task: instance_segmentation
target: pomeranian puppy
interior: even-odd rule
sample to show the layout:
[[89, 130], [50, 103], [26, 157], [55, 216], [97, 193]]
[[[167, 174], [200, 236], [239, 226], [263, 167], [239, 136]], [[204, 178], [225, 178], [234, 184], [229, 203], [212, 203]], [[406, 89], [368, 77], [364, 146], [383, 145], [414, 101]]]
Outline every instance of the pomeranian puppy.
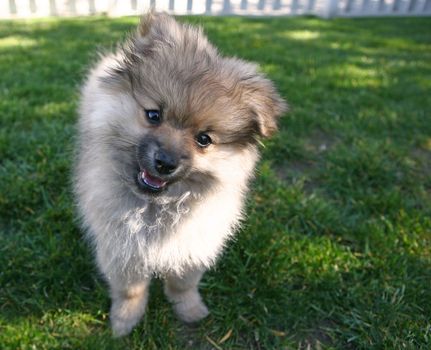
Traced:
[[98, 267], [109, 285], [112, 302], [110, 317], [114, 337], [128, 334], [143, 316], [146, 307], [150, 280], [155, 276], [163, 279], [165, 293], [178, 317], [185, 322], [196, 322], [209, 314], [198, 292], [198, 284], [204, 272], [213, 265], [227, 241], [233, 234], [243, 216], [244, 198], [259, 155], [258, 140], [269, 136], [277, 130], [277, 118], [286, 110], [286, 105], [271, 82], [259, 72], [256, 65], [239, 59], [222, 57], [199, 28], [177, 22], [166, 14], [149, 13], [142, 18], [137, 30], [122, 47], [112, 54], [104, 55], [90, 72], [82, 89], [74, 181], [77, 203], [87, 235], [94, 247]]

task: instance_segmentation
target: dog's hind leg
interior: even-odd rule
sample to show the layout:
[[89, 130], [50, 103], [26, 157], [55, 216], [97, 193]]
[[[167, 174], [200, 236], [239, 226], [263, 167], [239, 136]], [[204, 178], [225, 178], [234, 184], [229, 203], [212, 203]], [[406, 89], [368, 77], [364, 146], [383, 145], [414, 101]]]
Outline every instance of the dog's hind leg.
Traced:
[[207, 316], [209, 312], [202, 300], [198, 291], [198, 284], [203, 274], [203, 271], [197, 270], [188, 271], [181, 275], [170, 274], [165, 277], [165, 282], [164, 287], [165, 293], [168, 299], [173, 305], [174, 310], [179, 318], [185, 322], [190, 323], [199, 321]]
[[144, 313], [148, 299], [148, 291], [150, 280], [149, 278], [148, 280], [128, 286], [111, 286], [111, 295], [112, 303], [110, 313], [110, 317], [113, 335], [116, 337], [120, 337], [129, 334], [133, 328], [139, 321]]

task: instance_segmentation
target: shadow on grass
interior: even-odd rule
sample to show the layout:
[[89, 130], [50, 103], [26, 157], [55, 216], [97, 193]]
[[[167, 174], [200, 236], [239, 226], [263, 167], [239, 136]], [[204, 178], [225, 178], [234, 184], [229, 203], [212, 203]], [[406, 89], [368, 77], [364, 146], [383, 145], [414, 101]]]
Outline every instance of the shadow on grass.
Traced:
[[[424, 191], [428, 185], [424, 168], [419, 169], [410, 156], [413, 148], [429, 153], [424, 145], [431, 136], [431, 125], [427, 120], [430, 65], [430, 19], [376, 19], [324, 21], [312, 18], [266, 19], [190, 17], [184, 20], [203, 25], [210, 38], [224, 53], [259, 62], [293, 106], [291, 114], [282, 120], [280, 135], [268, 142], [249, 206], [249, 220], [219, 264], [203, 281], [202, 289], [213, 315], [194, 330], [176, 321], [163, 297], [159, 283], [154, 284], [147, 317], [128, 339], [112, 342], [107, 327], [108, 295], [95, 270], [91, 255], [75, 222], [69, 180], [75, 117], [79, 86], [91, 61], [96, 57], [95, 48], [112, 48], [136, 22], [135, 18], [112, 19], [102, 18], [36, 21], [32, 22], [0, 22], [0, 66], [2, 73], [0, 84], [0, 177], [1, 181], [0, 202], [0, 286], [0, 341], [12, 348], [24, 343], [38, 343], [54, 347], [117, 348], [213, 348], [211, 341], [224, 347], [250, 348], [305, 347], [319, 343], [340, 348], [376, 346], [396, 347], [406, 343], [419, 347], [427, 342], [424, 330], [431, 311], [429, 306], [431, 269], [426, 250], [429, 245], [430, 224]], [[278, 180], [268, 163], [289, 175], [296, 161], [296, 175]], [[304, 192], [304, 176], [315, 183]], [[329, 145], [323, 150], [319, 148], [323, 142]], [[314, 166], [301, 167], [308, 162]]]

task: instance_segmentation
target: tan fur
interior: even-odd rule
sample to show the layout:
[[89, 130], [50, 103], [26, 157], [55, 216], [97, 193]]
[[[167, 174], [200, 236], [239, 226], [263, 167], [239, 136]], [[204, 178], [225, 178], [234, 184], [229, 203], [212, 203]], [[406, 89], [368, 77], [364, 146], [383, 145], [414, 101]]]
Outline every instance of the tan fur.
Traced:
[[[167, 15], [151, 13], [142, 19], [137, 31], [122, 48], [115, 53], [104, 56], [91, 71], [82, 90], [74, 187], [78, 206], [87, 235], [94, 247], [98, 266], [110, 287], [112, 300], [111, 321], [114, 335], [121, 336], [129, 333], [144, 313], [150, 280], [155, 274], [165, 279], [165, 292], [179, 317], [186, 322], [198, 321], [209, 313], [199, 295], [197, 287], [203, 272], [213, 265], [227, 240], [234, 232], [243, 216], [244, 197], [258, 157], [257, 138], [270, 136], [276, 129], [278, 117], [285, 111], [286, 105], [277, 93], [272, 83], [257, 71], [257, 66], [238, 59], [221, 57], [199, 29], [177, 22]], [[181, 172], [168, 178], [169, 182], [164, 191], [158, 194], [148, 194], [137, 187], [136, 180], [137, 171], [142, 171], [142, 162], [151, 162], [152, 147], [160, 147], [181, 160]], [[145, 110], [161, 110], [162, 120], [161, 125], [152, 125], [145, 117]], [[204, 148], [197, 145], [196, 138], [203, 131], [212, 138], [212, 144]]]

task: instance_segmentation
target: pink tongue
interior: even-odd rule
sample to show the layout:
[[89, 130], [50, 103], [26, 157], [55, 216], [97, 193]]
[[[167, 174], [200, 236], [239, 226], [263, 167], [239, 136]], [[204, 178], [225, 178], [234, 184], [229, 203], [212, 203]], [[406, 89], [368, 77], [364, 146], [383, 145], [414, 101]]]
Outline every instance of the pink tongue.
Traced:
[[155, 187], [159, 188], [164, 186], [167, 183], [160, 179], [152, 176], [145, 171], [144, 171], [142, 175], [143, 180], [149, 185]]

